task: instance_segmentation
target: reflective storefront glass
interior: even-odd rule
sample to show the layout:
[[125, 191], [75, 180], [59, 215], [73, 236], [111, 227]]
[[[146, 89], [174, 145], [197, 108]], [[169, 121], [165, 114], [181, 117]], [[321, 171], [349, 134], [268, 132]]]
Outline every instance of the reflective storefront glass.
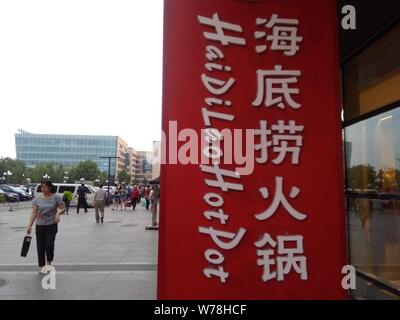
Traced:
[[357, 289], [352, 293], [356, 298], [379, 299], [400, 299], [400, 41], [392, 41], [400, 38], [400, 26], [393, 29], [343, 68], [344, 75], [345, 139], [346, 195], [348, 221], [349, 253], [350, 263], [357, 268]]

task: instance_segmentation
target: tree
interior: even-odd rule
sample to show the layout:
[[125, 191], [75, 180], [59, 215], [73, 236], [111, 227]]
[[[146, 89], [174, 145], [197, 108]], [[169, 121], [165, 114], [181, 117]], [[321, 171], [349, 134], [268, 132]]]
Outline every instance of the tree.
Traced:
[[378, 187], [377, 182], [377, 173], [375, 168], [369, 164], [359, 165], [348, 168], [347, 175], [348, 187], [354, 189], [370, 189]]
[[49, 163], [47, 164], [40, 164], [33, 168], [31, 172], [31, 177], [32, 182], [38, 182], [42, 181], [44, 176], [49, 176], [50, 178], [53, 182], [58, 182], [54, 179], [57, 179], [56, 167], [53, 163]]
[[130, 184], [131, 182], [131, 174], [130, 176], [126, 170], [122, 170], [122, 171], [118, 173], [117, 177], [118, 181], [122, 183], [123, 182], [127, 183], [125, 184]]
[[108, 174], [106, 172], [100, 171], [99, 176], [100, 183], [104, 185], [108, 185], [107, 184], [106, 182], [108, 178]]
[[[26, 176], [27, 168], [25, 162], [24, 162], [20, 160], [16, 160], [9, 158], [1, 158], [0, 161], [0, 177], [4, 176], [5, 180], [4, 182], [6, 182], [10, 184], [25, 184], [26, 182], [26, 178], [28, 178], [27, 174]], [[10, 172], [13, 174], [9, 175], [3, 175], [4, 172]]]
[[72, 168], [70, 171], [70, 177], [71, 181], [78, 181], [82, 178], [86, 179], [84, 180], [94, 181], [100, 174], [101, 173], [95, 161], [87, 160], [85, 161], [81, 161], [77, 166]]

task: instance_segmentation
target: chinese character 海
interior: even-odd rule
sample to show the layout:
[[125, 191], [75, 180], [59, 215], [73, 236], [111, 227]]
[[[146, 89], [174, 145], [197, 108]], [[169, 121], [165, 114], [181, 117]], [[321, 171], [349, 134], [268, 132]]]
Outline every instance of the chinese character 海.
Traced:
[[[274, 51], [282, 51], [287, 56], [293, 56], [300, 50], [299, 43], [304, 39], [297, 34], [299, 21], [296, 19], [286, 19], [278, 18], [278, 14], [273, 14], [269, 20], [260, 18], [256, 18], [256, 26], [264, 26], [269, 29], [272, 29], [272, 35], [267, 35], [266, 31], [254, 31], [254, 39], [260, 39], [265, 38], [266, 42], [270, 41], [271, 43], [270, 49]], [[257, 53], [261, 53], [267, 50], [267, 45], [263, 44], [264, 45], [258, 45], [254, 48]]]

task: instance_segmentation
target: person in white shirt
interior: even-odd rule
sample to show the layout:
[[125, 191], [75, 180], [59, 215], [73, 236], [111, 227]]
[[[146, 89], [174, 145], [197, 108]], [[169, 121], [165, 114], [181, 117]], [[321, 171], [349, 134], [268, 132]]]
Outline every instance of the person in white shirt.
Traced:
[[[100, 219], [102, 224], [104, 220], [104, 209], [106, 201], [107, 196], [107, 192], [103, 189], [103, 185], [100, 185], [99, 189], [95, 192], [94, 197], [94, 201], [95, 213], [96, 223], [99, 223]], [[99, 211], [101, 216], [100, 218], [99, 213]]]

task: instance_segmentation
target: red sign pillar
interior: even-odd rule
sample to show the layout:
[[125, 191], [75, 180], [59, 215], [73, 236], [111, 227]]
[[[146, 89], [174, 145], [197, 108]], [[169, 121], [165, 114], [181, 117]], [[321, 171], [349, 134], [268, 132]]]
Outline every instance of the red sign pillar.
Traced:
[[348, 294], [342, 287], [342, 268], [346, 263], [346, 251], [340, 108], [336, 0], [319, 1], [275, 0], [252, 2], [225, 0], [214, 1], [210, 0], [165, 0], [163, 106], [164, 154], [161, 175], [158, 293], [159, 299], [343, 299]]

